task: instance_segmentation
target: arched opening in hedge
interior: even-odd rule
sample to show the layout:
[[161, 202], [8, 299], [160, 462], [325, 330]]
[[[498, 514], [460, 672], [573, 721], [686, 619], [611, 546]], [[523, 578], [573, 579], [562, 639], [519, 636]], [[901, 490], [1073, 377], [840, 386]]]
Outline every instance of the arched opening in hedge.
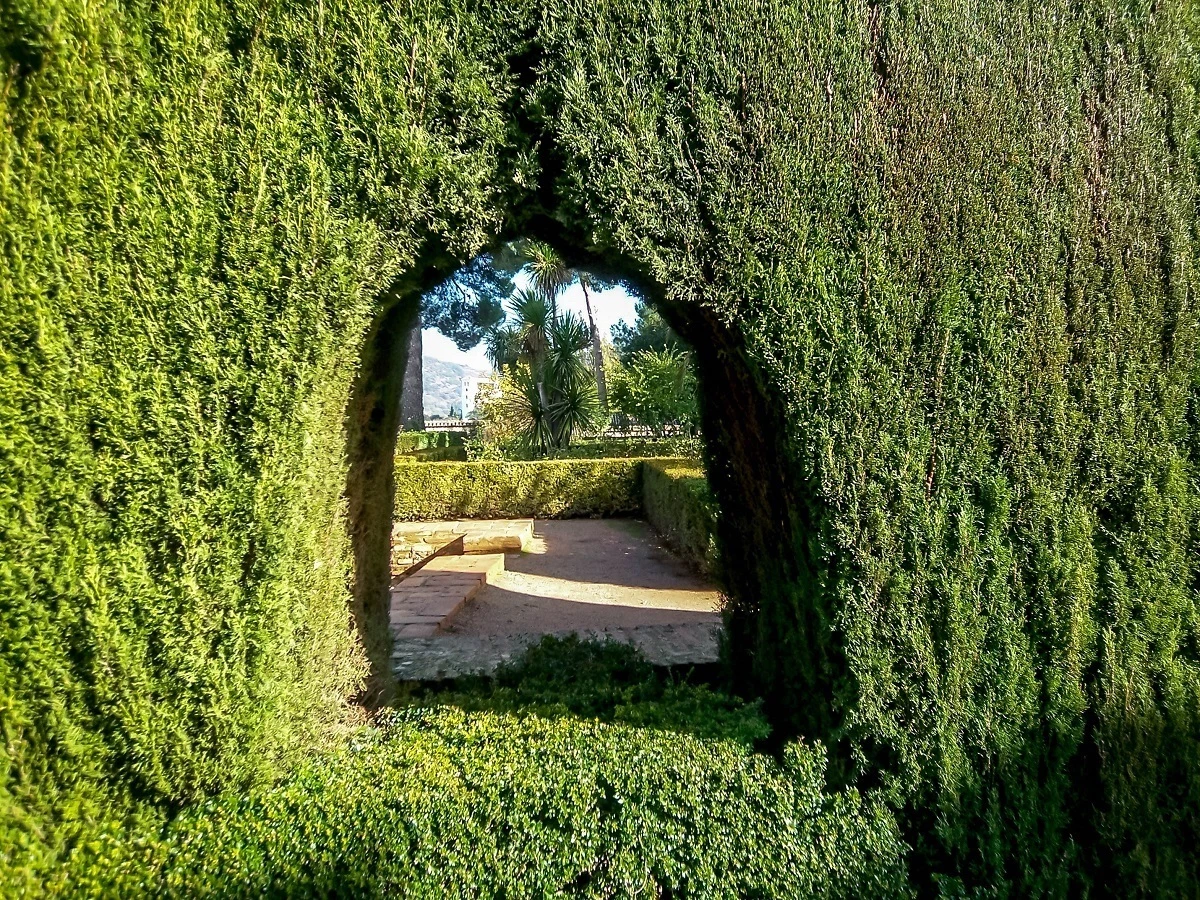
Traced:
[[[713, 496], [720, 510], [717, 539], [722, 559], [722, 584], [729, 598], [728, 622], [733, 639], [751, 638], [758, 625], [763, 598], [775, 585], [795, 583], [801, 573], [790, 571], [803, 557], [794, 551], [805, 546], [804, 505], [789, 493], [782, 412], [768, 401], [762, 377], [736, 328], [716, 313], [658, 283], [632, 261], [605, 255], [568, 236], [552, 221], [524, 231], [554, 249], [564, 264], [610, 282], [627, 284], [657, 312], [694, 353], [704, 462]], [[353, 616], [371, 662], [372, 676], [365, 696], [369, 703], [385, 695], [390, 684], [390, 640], [388, 636], [389, 548], [397, 474], [394, 466], [397, 434], [412, 424], [412, 411], [421, 407], [421, 379], [413, 379], [414, 355], [420, 353], [422, 297], [467, 262], [440, 254], [390, 287], [363, 342], [362, 361], [347, 413], [349, 470], [347, 494], [355, 563]], [[494, 252], [509, 240], [506, 235], [481, 252]]]

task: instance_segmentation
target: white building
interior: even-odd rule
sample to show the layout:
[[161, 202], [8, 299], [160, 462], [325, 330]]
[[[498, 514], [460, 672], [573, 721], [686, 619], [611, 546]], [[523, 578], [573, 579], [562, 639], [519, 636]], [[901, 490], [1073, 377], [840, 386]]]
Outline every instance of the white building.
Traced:
[[498, 379], [495, 374], [481, 376], [466, 376], [462, 378], [461, 401], [461, 414], [464, 419], [469, 419], [473, 417], [476, 404], [481, 388], [498, 384]]

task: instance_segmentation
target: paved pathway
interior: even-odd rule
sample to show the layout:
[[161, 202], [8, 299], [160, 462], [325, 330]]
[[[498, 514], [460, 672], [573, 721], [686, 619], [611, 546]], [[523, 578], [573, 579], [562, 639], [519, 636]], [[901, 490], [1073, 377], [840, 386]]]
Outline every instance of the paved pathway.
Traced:
[[665, 549], [645, 523], [635, 520], [537, 521], [535, 535], [526, 552], [506, 554], [503, 571], [493, 572], [471, 600], [442, 622], [436, 635], [393, 623], [395, 638], [392, 667], [400, 680], [435, 680], [479, 672], [490, 672], [548, 634], [627, 642], [636, 645], [654, 665], [706, 664], [717, 661], [720, 628], [719, 593]]
[[[528, 647], [540, 641], [545, 633], [517, 633], [485, 635], [448, 634], [427, 638], [397, 639], [393, 652], [393, 670], [397, 679], [404, 681], [431, 681], [473, 674], [490, 674], [501, 664], [515, 659]], [[575, 634], [584, 639], [621, 641], [635, 645], [652, 664], [661, 666], [706, 664], [718, 662], [720, 623], [691, 623], [687, 624], [648, 625], [600, 630], [550, 632], [559, 637]]]

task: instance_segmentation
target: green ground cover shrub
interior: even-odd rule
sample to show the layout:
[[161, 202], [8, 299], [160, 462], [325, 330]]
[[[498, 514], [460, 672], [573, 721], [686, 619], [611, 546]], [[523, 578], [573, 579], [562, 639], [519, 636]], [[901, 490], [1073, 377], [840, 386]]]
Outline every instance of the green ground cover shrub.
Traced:
[[716, 691], [659, 675], [627, 647], [549, 640], [491, 682], [479, 680], [413, 700], [352, 737], [347, 748], [321, 754], [278, 783], [188, 809], [164, 828], [98, 834], [75, 851], [61, 884], [63, 896], [120, 896], [154, 885], [156, 896], [273, 896], [538, 897], [560, 894], [584, 897], [668, 896], [686, 898], [908, 896], [903, 843], [887, 807], [852, 790], [832, 791], [824, 783], [825, 753], [819, 745], [790, 743], [779, 762], [750, 746], [768, 728], [759, 710]]
[[546, 636], [517, 660], [502, 666], [493, 676], [461, 678], [451, 687], [417, 688], [408, 701], [411, 705], [453, 705], [466, 710], [558, 717], [567, 715], [650, 728], [680, 731], [699, 737], [730, 739], [752, 746], [765, 740], [771, 732], [759, 700], [747, 702], [701, 682], [692, 670], [681, 673], [652, 667], [632, 646], [615, 642], [582, 641], [574, 636], [563, 638]]
[[646, 460], [642, 470], [642, 512], [647, 520], [675, 551], [703, 572], [713, 575], [718, 573], [716, 510], [702, 467], [692, 460]]

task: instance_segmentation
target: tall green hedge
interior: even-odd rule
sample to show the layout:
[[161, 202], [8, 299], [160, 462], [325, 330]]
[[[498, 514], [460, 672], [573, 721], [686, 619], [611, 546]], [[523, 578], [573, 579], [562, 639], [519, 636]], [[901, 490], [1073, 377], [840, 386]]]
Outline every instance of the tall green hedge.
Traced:
[[447, 255], [469, 254], [498, 227], [507, 168], [498, 157], [508, 127], [500, 113], [513, 81], [503, 62], [507, 38], [444, 4], [306, 3], [268, 7], [220, 0], [143, 3], [13, 0], [0, 5], [0, 567], [0, 882], [18, 882], [111, 792], [173, 803], [253, 776], [300, 745], [353, 694], [364, 668], [348, 612], [349, 544], [343, 511], [346, 406], [364, 332], [395, 279], [422, 264], [434, 239]]
[[342, 511], [344, 410], [363, 334], [401, 286], [415, 291], [501, 234], [531, 233], [558, 241], [569, 254], [632, 272], [698, 356], [709, 472], [732, 599], [729, 648], [745, 689], [764, 692], [779, 726], [827, 740], [835, 774], [887, 788], [921, 859], [916, 876], [949, 892], [1194, 894], [1200, 833], [1200, 379], [1197, 374], [1200, 135], [1200, 6], [1187, 0], [1018, 0], [1008, 3], [740, 0], [303, 2], [7, 0], [0, 9], [0, 241], [0, 730], [0, 832], [7, 872], [86, 812], [90, 785], [176, 802], [257, 771], [351, 689], [361, 668], [346, 614], [347, 551]]

